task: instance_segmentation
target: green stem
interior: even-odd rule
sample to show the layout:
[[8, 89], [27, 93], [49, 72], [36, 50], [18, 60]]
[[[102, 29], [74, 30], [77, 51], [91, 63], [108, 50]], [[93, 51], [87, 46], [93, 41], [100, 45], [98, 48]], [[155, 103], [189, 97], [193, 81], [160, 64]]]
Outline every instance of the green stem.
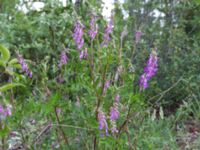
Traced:
[[[66, 136], [64, 131], [62, 127], [63, 126], [58, 126], [62, 134], [62, 136], [65, 142], [68, 146], [68, 148], [69, 146], [70, 148], [69, 143], [67, 136]], [[56, 117], [56, 118], [58, 125], [60, 124], [60, 120], [58, 115], [56, 111], [56, 106], [54, 109]]]

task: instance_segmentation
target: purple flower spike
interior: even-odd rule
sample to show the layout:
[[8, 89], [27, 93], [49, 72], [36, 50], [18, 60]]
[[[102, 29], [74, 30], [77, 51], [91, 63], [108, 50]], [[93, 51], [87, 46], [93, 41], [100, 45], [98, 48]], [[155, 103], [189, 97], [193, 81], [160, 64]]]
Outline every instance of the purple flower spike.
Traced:
[[88, 52], [86, 48], [83, 52], [83, 49], [80, 53], [79, 58], [82, 59], [86, 59], [88, 55]]
[[78, 22], [76, 22], [74, 31], [73, 38], [77, 46], [78, 50], [79, 50], [83, 47], [84, 43], [83, 35], [84, 33], [82, 25]]
[[68, 60], [68, 58], [65, 52], [63, 50], [60, 56], [60, 60], [59, 67], [61, 67], [66, 64], [67, 64]]
[[156, 73], [158, 65], [158, 60], [156, 51], [155, 51], [151, 53], [150, 56], [149, 61], [148, 59], [147, 65], [144, 70], [145, 74], [146, 73], [148, 77], [149, 78], [153, 77]]
[[140, 78], [140, 87], [144, 89], [148, 88], [148, 80], [149, 80], [146, 75], [147, 74], [142, 74]]
[[12, 109], [11, 105], [9, 105], [6, 107], [5, 114], [6, 112], [6, 116], [11, 116], [12, 114], [12, 110], [10, 109]]
[[7, 116], [11, 116], [12, 114], [12, 110], [11, 112], [12, 107], [13, 106], [9, 105], [5, 108], [1, 105], [0, 106], [0, 116], [2, 119], [6, 119]]
[[150, 55], [150, 57], [145, 68], [144, 69], [144, 73], [141, 75], [140, 80], [140, 88], [142, 89], [146, 89], [148, 86], [148, 81], [156, 74], [158, 65], [158, 61], [157, 54], [156, 50], [153, 50]]
[[110, 85], [110, 80], [107, 80], [104, 85], [103, 93], [106, 93], [107, 90]]
[[18, 61], [22, 68], [22, 71], [26, 73], [28, 77], [29, 76], [31, 79], [32, 77], [32, 73], [29, 69], [27, 64], [25, 62], [23, 58], [19, 53], [18, 56]]
[[95, 40], [94, 39], [98, 31], [98, 26], [96, 24], [96, 20], [95, 16], [92, 16], [91, 18], [90, 25], [90, 29], [88, 33], [91, 38], [91, 40]]
[[135, 39], [136, 43], [139, 43], [141, 38], [142, 32], [140, 31], [136, 31], [135, 34]]
[[107, 46], [109, 41], [110, 41], [110, 34], [112, 33], [113, 27], [113, 21], [111, 18], [110, 21], [107, 25], [105, 29], [103, 37], [103, 41], [101, 45], [103, 46]]
[[99, 129], [102, 130], [104, 129], [106, 133], [107, 136], [108, 134], [108, 123], [107, 125], [106, 117], [103, 111], [100, 110], [98, 113]]
[[119, 114], [118, 107], [114, 107], [116, 106], [110, 108], [110, 120], [117, 120], [119, 118]]
[[30, 71], [28, 75], [31, 79], [32, 77], [32, 72]]
[[116, 125], [116, 120], [119, 119], [119, 114], [118, 105], [120, 100], [120, 96], [118, 93], [115, 97], [115, 100], [113, 105], [110, 109], [110, 121], [112, 126], [111, 130], [113, 134], [118, 133], [118, 131]]
[[79, 57], [81, 59], [85, 58], [84, 57], [84, 51], [81, 51]]

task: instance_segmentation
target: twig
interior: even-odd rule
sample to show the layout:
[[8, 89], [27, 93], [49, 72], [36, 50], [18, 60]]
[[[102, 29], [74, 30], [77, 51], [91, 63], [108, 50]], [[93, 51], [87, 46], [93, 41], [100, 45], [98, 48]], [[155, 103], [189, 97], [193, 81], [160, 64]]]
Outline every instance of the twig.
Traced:
[[42, 131], [38, 134], [38, 137], [37, 135], [34, 141], [33, 140], [33, 145], [37, 144], [38, 141], [42, 135], [46, 132], [48, 131], [46, 130], [48, 130], [52, 127], [50, 122], [49, 124], [48, 122], [48, 125], [44, 127]]
[[125, 120], [119, 128], [118, 137], [119, 135], [120, 134], [122, 129], [125, 127], [129, 120], [130, 110], [131, 112], [131, 107], [133, 103], [132, 102], [129, 106], [127, 116], [126, 114], [126, 119]]
[[132, 150], [133, 150], [133, 147], [131, 143], [131, 139], [128, 129], [128, 128], [127, 126], [126, 133], [128, 140], [129, 149]]
[[90, 131], [94, 131], [96, 129], [90, 129], [77, 126], [70, 125], [62, 124], [50, 124], [53, 126], [67, 127], [70, 128], [81, 129]]
[[150, 101], [158, 96], [160, 96], [160, 97], [156, 102], [156, 103], [161, 100], [164, 95], [172, 89], [181, 81], [182, 81], [182, 77], [180, 78], [178, 78], [180, 79], [176, 82], [170, 87], [164, 91], [154, 96], [147, 100]]
[[93, 150], [94, 150], [98, 149], [96, 148], [97, 146], [96, 147], [97, 143], [97, 139], [96, 135], [95, 135], [93, 143]]
[[[64, 140], [67, 145], [69, 146], [69, 144], [67, 136], [65, 134], [64, 129], [63, 131], [62, 127], [63, 126], [58, 126], [62, 134]], [[57, 112], [56, 111], [56, 107], [54, 111], [55, 111], [56, 118], [58, 125], [60, 124], [60, 122]]]

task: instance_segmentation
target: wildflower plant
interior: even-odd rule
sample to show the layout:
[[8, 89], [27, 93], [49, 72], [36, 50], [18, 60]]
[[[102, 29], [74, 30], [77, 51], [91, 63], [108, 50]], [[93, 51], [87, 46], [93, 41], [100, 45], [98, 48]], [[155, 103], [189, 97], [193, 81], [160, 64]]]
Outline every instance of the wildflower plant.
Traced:
[[[121, 137], [126, 133], [128, 138], [129, 129], [128, 126], [133, 112], [132, 107], [139, 96], [135, 96], [133, 90], [140, 86], [140, 88], [145, 89], [148, 87], [148, 82], [155, 74], [157, 70], [157, 56], [156, 52], [152, 52], [149, 60], [143, 74], [140, 79], [140, 84], [134, 87], [133, 83], [135, 76], [132, 72], [128, 72], [130, 63], [129, 58], [125, 58], [125, 49], [122, 47], [128, 32], [122, 32], [121, 37], [115, 37], [115, 21], [113, 16], [107, 21], [102, 20], [98, 21], [99, 25], [97, 23], [97, 17], [92, 15], [87, 21], [80, 17], [74, 20], [73, 25], [71, 25], [71, 36], [66, 35], [68, 43], [66, 45], [68, 51], [58, 49], [57, 55], [47, 56], [35, 66], [39, 70], [36, 76], [32, 74], [32, 70], [21, 55], [17, 54], [18, 62], [21, 67], [21, 71], [31, 80], [27, 82], [31, 88], [27, 88], [25, 92], [29, 92], [29, 96], [24, 95], [23, 116], [18, 120], [24, 120], [25, 117], [29, 118], [30, 116], [34, 118], [33, 120], [39, 116], [46, 119], [40, 124], [39, 120], [33, 121], [29, 124], [45, 126], [45, 132], [49, 131], [53, 138], [45, 139], [51, 143], [56, 143], [63, 148], [73, 149], [75, 145], [91, 145], [95, 149], [101, 147], [102, 143], [105, 139], [109, 139], [116, 143], [121, 141], [125, 143], [126, 139], [122, 140]], [[11, 107], [0, 107], [0, 113], [7, 117], [15, 114], [15, 110], [11, 113]], [[36, 135], [36, 139], [32, 139], [32, 143], [37, 147], [39, 142]], [[34, 117], [30, 114], [29, 109], [38, 113]], [[88, 136], [88, 139], [82, 139], [84, 136]], [[136, 40], [139, 42], [139, 34]], [[18, 110], [19, 115], [22, 110]], [[34, 78], [38, 78], [35, 82]], [[115, 147], [115, 143], [111, 146]], [[56, 139], [58, 141], [52, 141]]]
[[140, 87], [141, 89], [145, 89], [148, 88], [148, 81], [156, 74], [158, 66], [158, 61], [157, 52], [155, 48], [151, 53], [146, 65], [146, 67], [144, 69], [144, 73], [141, 75], [140, 80]]

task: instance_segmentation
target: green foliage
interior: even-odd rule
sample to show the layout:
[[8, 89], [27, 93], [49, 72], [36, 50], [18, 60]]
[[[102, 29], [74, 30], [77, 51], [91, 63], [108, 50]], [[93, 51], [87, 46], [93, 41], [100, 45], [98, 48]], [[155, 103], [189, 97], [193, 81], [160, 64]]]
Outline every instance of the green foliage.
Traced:
[[0, 49], [1, 57], [0, 65], [5, 66], [8, 61], [10, 58], [10, 54], [9, 50], [2, 45], [0, 45]]
[[23, 86], [24, 88], [24, 85], [20, 83], [9, 83], [0, 87], [0, 92], [4, 92], [15, 87]]
[[158, 149], [178, 149], [178, 145], [177, 147], [175, 136], [171, 128], [172, 126], [171, 122], [172, 124], [171, 117], [170, 119], [158, 120], [154, 120], [156, 121], [149, 120], [145, 121], [140, 129], [136, 139], [137, 141], [138, 146], [136, 146], [140, 149], [147, 149], [151, 150]]
[[[24, 1], [14, 1], [8, 5], [9, 1], [0, 1], [0, 23], [0, 42], [8, 46], [9, 50], [0, 44], [1, 83], [3, 82], [0, 88], [1, 105], [5, 106], [9, 103], [13, 108], [12, 116], [0, 121], [1, 130], [0, 135], [4, 142], [2, 147], [13, 147], [12, 143], [16, 142], [9, 133], [16, 132], [18, 140], [16, 145], [24, 146], [24, 149], [116, 149], [122, 150], [129, 149], [153, 150], [158, 149], [178, 149], [175, 127], [180, 122], [186, 121], [190, 115], [197, 120], [200, 119], [199, 88], [200, 74], [199, 66], [200, 62], [199, 39], [199, 1], [164, 2], [140, 0], [126, 0], [123, 5], [116, 1], [113, 12], [114, 24], [114, 30], [108, 45], [104, 47], [101, 45], [105, 28], [107, 22], [101, 14], [101, 1], [76, 0], [76, 5], [69, 0], [64, 8], [58, 0], [44, 0], [44, 8], [39, 11], [33, 10], [30, 6], [27, 13], [15, 9], [17, 5], [28, 4]], [[139, 79], [152, 48], [158, 48], [159, 63], [158, 72], [150, 82], [149, 88], [145, 91], [141, 91], [139, 87]], [[84, 36], [85, 43], [83, 49], [88, 48], [88, 58], [80, 60], [80, 53], [72, 37], [74, 25], [77, 20], [84, 25]], [[112, 122], [109, 118], [111, 108], [118, 93], [121, 98], [118, 105], [120, 116], [116, 123], [119, 133], [115, 134], [111, 133]], [[33, 73], [33, 77], [29, 79], [21, 73], [21, 66], [15, 56], [16, 52], [22, 54]], [[104, 131], [100, 131], [97, 117], [99, 109], [105, 113], [109, 129], [109, 136], [105, 136]], [[87, 34], [90, 27], [90, 17], [93, 13], [97, 17], [98, 33], [93, 42]], [[65, 52], [68, 58], [67, 64], [59, 67], [61, 50]], [[135, 42], [135, 31], [142, 31], [142, 36], [139, 43]], [[104, 85], [107, 80], [111, 81], [109, 88], [104, 93]], [[164, 15], [158, 16], [151, 14], [156, 10]]]
[[[1, 64], [4, 68], [5, 66], [5, 73], [9, 73], [7, 74], [13, 75], [13, 71], [12, 73], [11, 69], [6, 69], [11, 67], [13, 68], [17, 68], [18, 66], [17, 64], [16, 66], [17, 60], [18, 59], [14, 59], [10, 60], [10, 53], [8, 49], [2, 45], [0, 45], [0, 49], [1, 55], [0, 66]], [[24, 85], [20, 83], [8, 83], [6, 84], [1, 86], [0, 88], [0, 92], [4, 92], [15, 87], [22, 86], [24, 87]]]

